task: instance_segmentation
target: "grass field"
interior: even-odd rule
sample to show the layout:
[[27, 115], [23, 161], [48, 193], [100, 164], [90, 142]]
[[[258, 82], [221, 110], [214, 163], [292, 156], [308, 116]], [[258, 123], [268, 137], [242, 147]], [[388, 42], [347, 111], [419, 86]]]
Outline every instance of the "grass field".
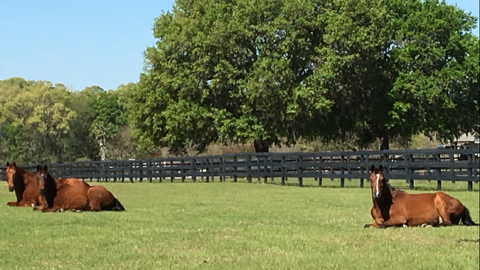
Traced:
[[[14, 194], [8, 192], [5, 181], [0, 182], [0, 269], [370, 269], [479, 269], [479, 227], [456, 226], [439, 228], [364, 229], [363, 224], [373, 222], [370, 213], [371, 201], [370, 188], [358, 189], [358, 181], [346, 182], [346, 188], [338, 188], [338, 181], [323, 180], [326, 188], [283, 186], [276, 184], [258, 184], [255, 178], [254, 183], [213, 182], [208, 183], [101, 183], [113, 192], [126, 208], [126, 212], [45, 213], [35, 212], [28, 208], [11, 208], [4, 204], [14, 199]], [[466, 183], [443, 183], [443, 190], [462, 201], [470, 210], [474, 221], [479, 222], [479, 185], [474, 183], [474, 192], [466, 192]], [[419, 190], [433, 192], [437, 184], [419, 181], [415, 183]], [[395, 186], [409, 187], [405, 181], [390, 181]], [[313, 179], [305, 184], [316, 185]], [[292, 186], [296, 181], [289, 180]]]

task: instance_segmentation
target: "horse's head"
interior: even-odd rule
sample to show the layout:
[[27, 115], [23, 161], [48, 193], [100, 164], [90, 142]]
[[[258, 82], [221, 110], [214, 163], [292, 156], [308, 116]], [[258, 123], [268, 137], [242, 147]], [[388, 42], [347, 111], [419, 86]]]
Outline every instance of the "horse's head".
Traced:
[[384, 176], [382, 172], [383, 168], [381, 164], [377, 169], [374, 165], [371, 166], [370, 175], [370, 184], [371, 182], [372, 195], [373, 199], [379, 199], [382, 194], [382, 190], [385, 184], [384, 181]]
[[8, 185], [9, 190], [10, 192], [14, 191], [15, 187], [15, 185], [14, 181], [17, 170], [16, 164], [15, 162], [11, 163], [7, 162], [6, 165], [6, 178]]
[[48, 169], [46, 164], [43, 168], [39, 165], [37, 165], [36, 176], [38, 184], [39, 193], [42, 194], [44, 194], [46, 185], [48, 185], [47, 181], [48, 182], [49, 181], [48, 176]]

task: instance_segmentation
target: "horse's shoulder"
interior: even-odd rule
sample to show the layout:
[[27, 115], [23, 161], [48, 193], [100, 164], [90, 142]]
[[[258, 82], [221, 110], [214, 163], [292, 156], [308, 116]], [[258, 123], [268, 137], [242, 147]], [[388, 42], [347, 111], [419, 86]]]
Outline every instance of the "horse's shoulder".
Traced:
[[393, 198], [399, 198], [403, 197], [407, 194], [406, 192], [402, 190], [392, 189], [391, 192]]

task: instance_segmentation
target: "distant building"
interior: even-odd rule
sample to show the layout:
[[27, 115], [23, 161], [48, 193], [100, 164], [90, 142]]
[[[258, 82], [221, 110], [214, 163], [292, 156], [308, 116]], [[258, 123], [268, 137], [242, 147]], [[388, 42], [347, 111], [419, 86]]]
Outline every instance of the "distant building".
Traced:
[[480, 148], [480, 142], [479, 138], [474, 136], [473, 134], [468, 133], [462, 135], [458, 138], [455, 139], [451, 141], [451, 144], [455, 145], [457, 149], [458, 148]]

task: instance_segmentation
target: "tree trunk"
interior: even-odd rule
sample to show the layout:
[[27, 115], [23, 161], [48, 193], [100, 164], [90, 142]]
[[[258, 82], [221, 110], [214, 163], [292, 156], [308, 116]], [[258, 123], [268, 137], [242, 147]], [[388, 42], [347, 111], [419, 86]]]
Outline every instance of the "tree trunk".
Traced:
[[99, 143], [100, 157], [102, 161], [106, 160], [106, 152], [107, 152], [105, 140], [103, 139], [99, 139]]
[[254, 142], [255, 152], [259, 153], [260, 152], [269, 152], [269, 148], [270, 144], [269, 141], [265, 140], [254, 140]]
[[385, 128], [384, 129], [382, 133], [383, 133], [382, 139], [382, 143], [381, 145], [380, 150], [389, 150], [389, 137], [387, 132]]

